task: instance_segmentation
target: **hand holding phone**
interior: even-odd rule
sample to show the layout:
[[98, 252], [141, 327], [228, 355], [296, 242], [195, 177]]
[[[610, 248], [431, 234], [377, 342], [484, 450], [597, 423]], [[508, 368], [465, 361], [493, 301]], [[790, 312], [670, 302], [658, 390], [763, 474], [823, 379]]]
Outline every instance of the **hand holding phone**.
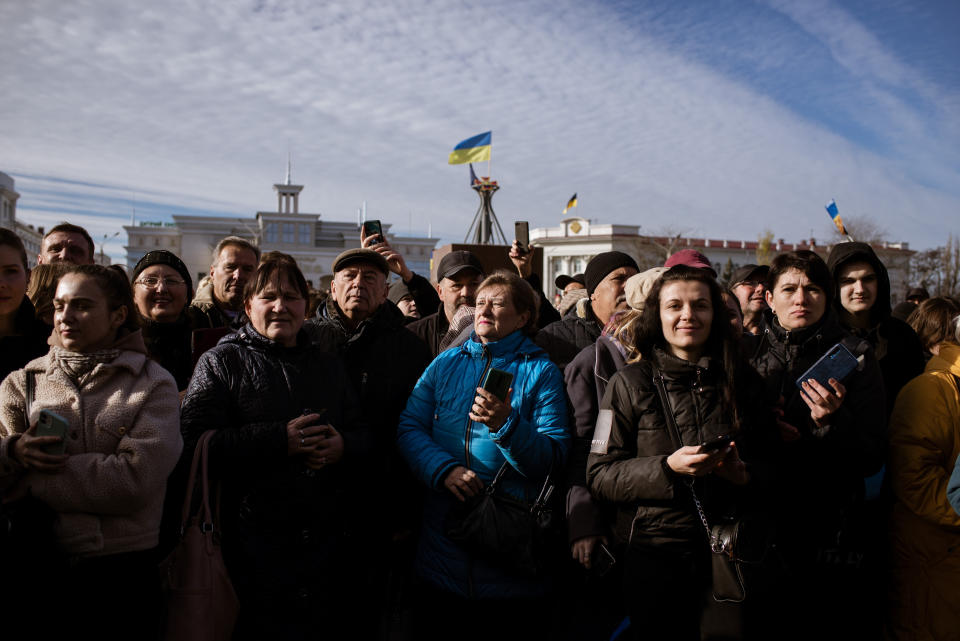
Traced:
[[469, 416], [471, 420], [485, 424], [491, 432], [497, 431], [509, 417], [512, 409], [510, 403], [510, 386], [513, 380], [513, 373], [490, 368], [477, 391]]
[[59, 442], [52, 443], [41, 446], [41, 449], [48, 454], [57, 455], [61, 455], [65, 454], [66, 446], [66, 439], [67, 431], [69, 426], [67, 421], [57, 413], [45, 409], [40, 412], [37, 424], [36, 435], [39, 437], [56, 437], [60, 439]]
[[368, 238], [374, 237], [373, 244], [383, 243], [384, 239], [382, 231], [382, 226], [380, 220], [372, 220], [364, 221], [362, 225], [362, 241]]
[[732, 440], [731, 436], [725, 434], [720, 436], [709, 439], [700, 445], [700, 453], [710, 453], [715, 452], [729, 445]]
[[530, 251], [529, 230], [529, 225], [528, 221], [515, 221], [515, 239], [517, 247], [517, 251], [522, 254], [526, 254]]

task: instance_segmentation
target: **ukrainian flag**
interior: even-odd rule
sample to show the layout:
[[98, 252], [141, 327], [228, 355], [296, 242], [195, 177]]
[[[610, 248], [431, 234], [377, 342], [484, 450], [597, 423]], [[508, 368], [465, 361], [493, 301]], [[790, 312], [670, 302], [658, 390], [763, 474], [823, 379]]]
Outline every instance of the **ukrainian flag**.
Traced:
[[469, 138], [459, 143], [449, 155], [448, 164], [461, 164], [474, 162], [487, 161], [490, 159], [491, 151], [492, 131], [489, 131]]
[[577, 194], [575, 193], [570, 199], [562, 213], [564, 215], [571, 209], [577, 206]]
[[840, 233], [844, 235], [848, 235], [846, 231], [839, 213], [835, 200], [831, 200], [825, 207], [827, 211]]

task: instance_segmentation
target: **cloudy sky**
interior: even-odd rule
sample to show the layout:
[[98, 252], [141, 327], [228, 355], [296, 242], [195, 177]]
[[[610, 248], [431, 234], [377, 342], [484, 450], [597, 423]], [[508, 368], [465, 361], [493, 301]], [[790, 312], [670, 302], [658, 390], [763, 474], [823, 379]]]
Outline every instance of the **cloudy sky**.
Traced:
[[[461, 241], [478, 205], [465, 166], [446, 165], [447, 154], [461, 139], [493, 130], [492, 175], [502, 186], [493, 203], [505, 230], [518, 218], [536, 226], [556, 225], [571, 193], [581, 196], [576, 214], [602, 222], [637, 223], [646, 234], [671, 229], [717, 238], [753, 240], [765, 228], [790, 241], [827, 236], [830, 222], [822, 206], [834, 197], [843, 216], [870, 219], [916, 249], [942, 244], [960, 219], [960, 3], [948, 0], [830, 2], [826, 0], [597, 2], [585, 0], [504, 1], [160, 0], [149, 4], [115, 0], [0, 0], [2, 87], [0, 94], [0, 170], [16, 178], [19, 218], [46, 227], [65, 218], [87, 226], [98, 241], [128, 223], [134, 206], [138, 220], [166, 220], [179, 213], [243, 216], [277, 207], [271, 184], [282, 181], [290, 152], [294, 182], [305, 185], [300, 208], [332, 220], [354, 220], [360, 203], [403, 235], [432, 233], [445, 242]], [[121, 259], [125, 234], [106, 242], [107, 252]]]

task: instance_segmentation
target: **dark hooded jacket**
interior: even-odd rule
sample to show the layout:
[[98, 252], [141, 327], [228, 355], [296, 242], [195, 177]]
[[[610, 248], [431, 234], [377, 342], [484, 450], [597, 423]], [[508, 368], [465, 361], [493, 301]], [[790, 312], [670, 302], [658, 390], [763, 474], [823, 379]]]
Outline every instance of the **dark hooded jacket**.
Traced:
[[158, 322], [141, 316], [140, 320], [144, 341], [149, 355], [165, 369], [173, 375], [176, 381], [177, 389], [181, 391], [188, 387], [193, 369], [192, 346], [192, 336], [193, 328], [189, 316], [184, 311], [175, 322]]
[[[891, 414], [898, 393], [906, 383], [923, 372], [925, 365], [923, 346], [913, 329], [907, 323], [891, 316], [890, 283], [888, 271], [869, 244], [858, 242], [846, 242], [835, 245], [828, 256], [827, 263], [838, 289], [838, 294], [834, 302], [834, 307], [845, 329], [870, 343], [879, 362], [885, 386], [887, 417]], [[877, 298], [871, 309], [870, 327], [863, 330], [846, 325], [842, 320], [844, 312], [839, 294], [839, 274], [842, 268], [853, 262], [868, 262], [874, 269], [877, 276]]]
[[15, 335], [0, 337], [0, 382], [12, 371], [22, 368], [30, 361], [47, 353], [49, 346], [47, 342], [51, 332], [52, 328], [36, 318], [35, 309], [28, 297], [24, 297], [14, 319]]
[[534, 338], [534, 342], [546, 351], [552, 361], [563, 371], [570, 362], [586, 347], [596, 342], [602, 333], [603, 327], [594, 314], [588, 297], [572, 307], [562, 319], [554, 322], [541, 329]]

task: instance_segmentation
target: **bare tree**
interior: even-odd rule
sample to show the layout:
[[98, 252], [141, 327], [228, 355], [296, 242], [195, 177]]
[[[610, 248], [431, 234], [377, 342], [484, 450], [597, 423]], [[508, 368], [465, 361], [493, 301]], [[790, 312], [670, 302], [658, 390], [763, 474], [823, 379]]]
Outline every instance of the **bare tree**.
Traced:
[[954, 238], [952, 234], [948, 236], [947, 245], [918, 252], [910, 260], [910, 280], [924, 287], [934, 296], [950, 296], [957, 297], [960, 293], [960, 239]]
[[[880, 244], [889, 240], [889, 233], [885, 228], [867, 215], [841, 215], [847, 233], [856, 241], [872, 244]], [[846, 238], [840, 234], [835, 225], [831, 221], [824, 229], [824, 237], [828, 239], [828, 243], [832, 244]]]

